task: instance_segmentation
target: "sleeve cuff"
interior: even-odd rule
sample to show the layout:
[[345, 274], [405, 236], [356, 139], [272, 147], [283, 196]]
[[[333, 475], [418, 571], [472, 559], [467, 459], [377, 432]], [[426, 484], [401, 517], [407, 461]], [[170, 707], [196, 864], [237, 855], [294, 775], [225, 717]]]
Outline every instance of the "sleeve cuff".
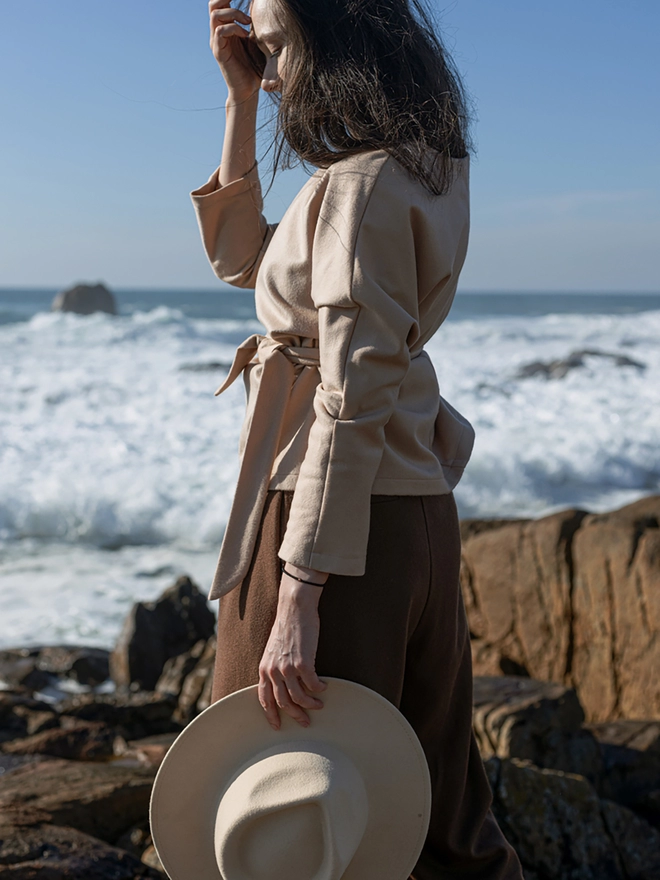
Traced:
[[256, 161], [252, 168], [243, 176], [223, 186], [219, 182], [220, 165], [215, 169], [206, 183], [191, 192], [190, 195], [194, 203], [201, 204], [210, 197], [219, 198], [229, 198], [254, 188], [260, 189], [260, 184], [258, 172], [258, 165]]

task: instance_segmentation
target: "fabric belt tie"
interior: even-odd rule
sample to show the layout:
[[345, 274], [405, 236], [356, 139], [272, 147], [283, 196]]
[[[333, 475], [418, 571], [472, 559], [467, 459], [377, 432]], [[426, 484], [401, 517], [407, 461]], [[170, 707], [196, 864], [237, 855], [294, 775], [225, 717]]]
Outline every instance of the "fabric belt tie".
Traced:
[[214, 599], [226, 594], [244, 580], [251, 562], [273, 467], [278, 450], [287, 403], [296, 374], [296, 365], [319, 368], [319, 348], [310, 346], [292, 346], [268, 336], [253, 334], [238, 346], [230, 371], [222, 385], [215, 392], [216, 396], [226, 390], [250, 364], [261, 364], [262, 369], [252, 413], [269, 412], [269, 418], [263, 421], [261, 430], [255, 430], [253, 424], [248, 427], [234, 499], [227, 524], [209, 598]]

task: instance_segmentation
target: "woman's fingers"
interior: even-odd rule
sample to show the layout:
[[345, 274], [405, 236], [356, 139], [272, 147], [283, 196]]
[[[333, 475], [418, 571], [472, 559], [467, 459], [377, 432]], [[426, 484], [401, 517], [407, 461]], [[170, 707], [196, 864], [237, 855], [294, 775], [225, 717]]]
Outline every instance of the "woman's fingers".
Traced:
[[321, 700], [306, 692], [301, 685], [300, 679], [297, 674], [295, 672], [284, 675], [284, 681], [292, 701], [299, 706], [304, 708], [313, 710], [322, 708], [323, 704]]
[[293, 700], [281, 672], [274, 670], [271, 674], [271, 680], [277, 705], [293, 719], [305, 727], [309, 726], [309, 717], [302, 707]]
[[265, 716], [268, 722], [274, 730], [279, 730], [280, 726], [280, 719], [271, 681], [265, 675], [260, 675], [260, 679], [258, 689], [259, 702], [264, 710]]
[[240, 25], [233, 23], [220, 25], [212, 32], [212, 42], [220, 39], [225, 40], [232, 36], [247, 39], [249, 35]]
[[245, 25], [251, 25], [251, 18], [245, 12], [229, 7], [213, 10], [210, 14], [210, 24], [212, 31], [219, 25], [232, 22], [239, 22]]
[[[307, 690], [313, 694], [320, 693], [324, 691], [327, 687], [327, 683], [321, 680], [316, 673], [314, 668], [308, 669], [310, 668], [302, 667], [299, 673], [302, 683]], [[317, 703], [322, 705], [322, 701], [315, 697]]]

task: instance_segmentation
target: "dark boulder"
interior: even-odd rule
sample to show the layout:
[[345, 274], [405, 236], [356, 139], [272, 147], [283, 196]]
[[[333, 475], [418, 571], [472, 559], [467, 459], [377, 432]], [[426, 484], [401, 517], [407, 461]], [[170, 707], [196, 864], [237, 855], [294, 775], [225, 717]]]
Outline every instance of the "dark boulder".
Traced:
[[116, 302], [114, 296], [108, 288], [101, 283], [91, 285], [81, 283], [58, 293], [54, 299], [51, 307], [52, 311], [65, 311], [85, 315], [100, 311], [110, 314], [117, 314]]
[[206, 598], [188, 577], [181, 577], [154, 602], [135, 604], [127, 617], [110, 661], [111, 675], [118, 688], [154, 690], [168, 660], [191, 650], [195, 644], [201, 640], [207, 641], [213, 634], [215, 627], [215, 616], [209, 608]]
[[505, 835], [515, 848], [525, 870], [525, 876], [543, 880], [655, 880], [660, 876], [660, 833], [626, 807], [599, 798], [595, 790], [583, 776], [540, 768], [525, 760], [491, 758], [485, 763], [494, 794], [493, 811]]
[[31, 735], [45, 729], [58, 725], [57, 715], [49, 704], [43, 701], [31, 698], [28, 694], [15, 691], [0, 691], [0, 744], [17, 738]]
[[547, 379], [557, 379], [562, 378], [573, 369], [584, 366], [586, 357], [597, 357], [610, 360], [617, 366], [632, 366], [639, 370], [644, 370], [646, 365], [623, 354], [606, 352], [594, 349], [584, 349], [571, 352], [567, 357], [546, 362], [537, 361], [521, 366], [514, 377], [518, 379], [531, 377], [540, 375]]
[[660, 721], [619, 720], [588, 725], [589, 730], [596, 739], [601, 749], [603, 770], [599, 788], [601, 795], [631, 808], [660, 830]]
[[0, 651], [0, 679], [11, 685], [20, 686], [29, 690], [38, 690], [62, 679], [74, 680], [84, 685], [95, 686], [109, 679], [109, 651], [99, 648], [69, 645], [49, 645], [11, 648]]
[[48, 755], [56, 757], [83, 760], [98, 760], [107, 758], [113, 754], [114, 731], [102, 723], [81, 721], [73, 718], [69, 719], [65, 717], [61, 719], [63, 726], [50, 728], [38, 733], [4, 744], [1, 748], [5, 754], [25, 755], [32, 754]]
[[143, 863], [137, 856], [70, 827], [42, 824], [31, 827], [10, 824], [5, 821], [0, 822], [0, 878], [8, 880], [162, 880], [163, 874]]
[[595, 783], [601, 778], [602, 758], [598, 743], [592, 732], [583, 727], [584, 713], [574, 690], [558, 684], [519, 677], [480, 676], [474, 678], [474, 730], [482, 757], [516, 758], [530, 760], [537, 766], [581, 774]]
[[115, 735], [119, 735], [129, 740], [165, 733], [181, 731], [181, 725], [171, 719], [178, 701], [171, 695], [140, 691], [126, 694], [82, 694], [71, 697], [56, 704], [56, 708], [61, 715], [85, 721], [101, 723], [114, 731]]
[[178, 705], [173, 714], [173, 720], [185, 725], [210, 704], [210, 700], [215, 656], [216, 640], [214, 636], [206, 641], [201, 640], [195, 644], [191, 650], [167, 661], [156, 686], [156, 691], [177, 697]]

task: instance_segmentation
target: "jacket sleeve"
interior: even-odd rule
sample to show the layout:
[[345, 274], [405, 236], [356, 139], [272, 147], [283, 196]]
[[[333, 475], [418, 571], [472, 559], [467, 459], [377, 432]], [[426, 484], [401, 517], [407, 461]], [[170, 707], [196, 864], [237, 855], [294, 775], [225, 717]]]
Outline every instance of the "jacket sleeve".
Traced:
[[414, 239], [409, 205], [401, 195], [401, 185], [388, 185], [392, 164], [359, 167], [344, 160], [332, 174], [318, 220], [312, 253], [312, 297], [318, 310], [321, 379], [314, 398], [315, 418], [295, 489], [285, 535], [279, 551], [280, 558], [291, 563], [343, 575], [362, 575], [365, 570], [372, 488], [384, 449], [384, 428], [391, 415], [410, 362], [409, 346], [418, 338], [417, 293]]
[[253, 288], [261, 261], [277, 224], [269, 226], [262, 212], [263, 204], [257, 166], [255, 165], [246, 175], [222, 187], [218, 182], [219, 168], [213, 173], [206, 184], [191, 193], [205, 251], [216, 275], [225, 282], [241, 288]]

